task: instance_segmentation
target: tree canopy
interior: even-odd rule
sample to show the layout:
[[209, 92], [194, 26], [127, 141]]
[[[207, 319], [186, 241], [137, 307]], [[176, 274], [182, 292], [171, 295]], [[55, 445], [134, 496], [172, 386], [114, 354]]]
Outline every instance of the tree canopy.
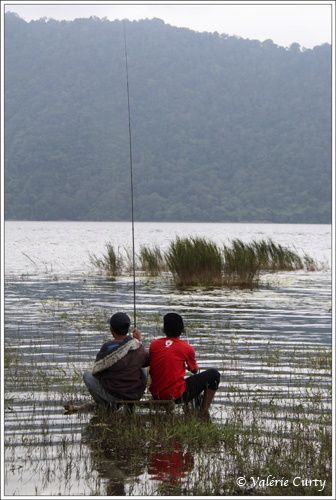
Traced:
[[[327, 44], [304, 50], [297, 43], [288, 48], [278, 46], [270, 40], [260, 41], [173, 27], [158, 19], [125, 22], [127, 36], [132, 126], [135, 199], [134, 203], [136, 220], [331, 223], [331, 47]], [[7, 219], [88, 220], [130, 220], [130, 190], [127, 101], [123, 31], [122, 22], [96, 18], [59, 21], [48, 19], [28, 22], [9, 12], [5, 17], [5, 207]]]

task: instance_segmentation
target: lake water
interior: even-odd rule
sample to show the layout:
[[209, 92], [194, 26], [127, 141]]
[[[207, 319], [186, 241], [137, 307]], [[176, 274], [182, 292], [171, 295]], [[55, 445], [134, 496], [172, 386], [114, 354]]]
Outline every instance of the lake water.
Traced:
[[[106, 243], [111, 242], [122, 250], [125, 247], [131, 248], [131, 224], [124, 222], [54, 222], [8, 221], [5, 225], [5, 245], [6, 273], [40, 273], [53, 271], [58, 274], [77, 273], [82, 273], [88, 270], [89, 264], [89, 254], [102, 254]], [[245, 242], [267, 238], [271, 238], [278, 243], [295, 248], [301, 254], [305, 252], [330, 266], [331, 258], [331, 225], [259, 224], [192, 223], [135, 223], [135, 245], [137, 250], [143, 245], [157, 245], [165, 249], [171, 240], [178, 236], [196, 235], [209, 238], [220, 244], [226, 243], [235, 238], [239, 238]]]
[[[102, 459], [98, 460], [87, 440], [87, 425], [91, 417], [64, 415], [62, 405], [67, 393], [64, 387], [64, 380], [72, 381], [73, 389], [80, 400], [88, 398], [79, 373], [90, 367], [97, 351], [108, 334], [106, 321], [112, 312], [122, 309], [132, 315], [132, 279], [127, 275], [112, 281], [96, 274], [90, 264], [89, 254], [102, 255], [106, 242], [111, 242], [123, 251], [124, 246], [130, 247], [131, 227], [129, 223], [59, 222], [13, 222], [5, 225], [5, 344], [10, 349], [12, 358], [6, 373], [5, 455], [6, 495], [83, 495], [92, 493], [105, 495], [111, 479]], [[136, 247], [157, 245], [164, 249], [175, 236], [204, 236], [221, 244], [237, 238], [247, 241], [271, 238], [277, 243], [296, 249], [300, 255], [308, 254], [321, 263], [321, 268], [313, 273], [305, 270], [263, 275], [260, 288], [252, 290], [234, 290], [221, 288], [177, 290], [168, 277], [153, 279], [138, 276], [137, 283], [138, 326], [144, 331], [145, 344], [161, 333], [162, 315], [170, 310], [179, 311], [185, 318], [187, 339], [195, 347], [201, 369], [213, 366], [220, 370], [222, 379], [212, 410], [213, 421], [220, 423], [229, 418], [230, 412], [258, 402], [264, 426], [271, 431], [281, 418], [288, 419], [297, 404], [304, 408], [313, 424], [330, 415], [331, 401], [330, 385], [331, 313], [331, 227], [326, 225], [135, 223]], [[147, 466], [127, 472], [118, 457], [113, 456], [108, 464], [123, 470], [123, 494], [155, 493], [158, 481]], [[197, 478], [199, 457], [195, 457], [188, 476]], [[278, 412], [276, 420], [270, 413], [270, 400]], [[77, 466], [69, 465], [70, 455]]]

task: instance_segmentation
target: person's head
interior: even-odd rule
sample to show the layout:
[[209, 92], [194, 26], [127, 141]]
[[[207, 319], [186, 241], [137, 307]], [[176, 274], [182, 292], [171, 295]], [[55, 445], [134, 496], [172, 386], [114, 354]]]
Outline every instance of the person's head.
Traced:
[[164, 319], [163, 330], [167, 337], [179, 337], [184, 330], [184, 325], [182, 317], [179, 314], [175, 313], [167, 313], [164, 317]]
[[110, 319], [110, 325], [111, 333], [115, 336], [123, 336], [127, 335], [129, 330], [130, 324], [130, 319], [129, 317], [126, 313], [120, 312], [113, 314]]

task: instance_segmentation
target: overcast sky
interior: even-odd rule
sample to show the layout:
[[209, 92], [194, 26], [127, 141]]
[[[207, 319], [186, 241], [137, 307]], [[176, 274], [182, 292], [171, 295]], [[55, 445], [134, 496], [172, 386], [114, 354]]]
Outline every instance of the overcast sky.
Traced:
[[197, 31], [206, 31], [224, 33], [259, 40], [271, 39], [279, 45], [288, 46], [293, 42], [297, 42], [304, 47], [310, 48], [326, 42], [331, 43], [331, 1], [312, 3], [296, 1], [280, 5], [276, 2], [269, 1], [257, 6], [250, 2], [246, 4], [236, 1], [231, 5], [221, 2], [216, 5], [190, 3], [184, 6], [178, 2], [171, 4], [161, 5], [157, 2], [145, 3], [141, 5], [129, 5], [124, 1], [122, 5], [111, 2], [107, 2], [100, 6], [96, 2], [81, 3], [71, 2], [72, 6], [62, 2], [53, 2], [53, 5], [46, 5], [42, 1], [32, 5], [27, 2], [20, 2], [20, 6], [14, 2], [4, 2], [5, 10], [15, 12], [26, 20], [38, 19], [42, 17], [47, 17], [70, 20], [79, 17], [88, 17], [92, 16], [105, 17], [111, 20], [126, 18], [132, 20], [157, 17], [174, 26], [187, 27]]

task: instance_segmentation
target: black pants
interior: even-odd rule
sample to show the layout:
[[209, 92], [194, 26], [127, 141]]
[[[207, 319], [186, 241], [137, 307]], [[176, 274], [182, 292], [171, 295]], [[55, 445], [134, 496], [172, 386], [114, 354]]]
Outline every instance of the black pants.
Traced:
[[187, 403], [196, 398], [207, 388], [214, 390], [217, 390], [220, 380], [220, 373], [215, 369], [210, 368], [202, 372], [191, 376], [186, 379], [186, 389], [182, 396], [174, 401], [177, 403]]

